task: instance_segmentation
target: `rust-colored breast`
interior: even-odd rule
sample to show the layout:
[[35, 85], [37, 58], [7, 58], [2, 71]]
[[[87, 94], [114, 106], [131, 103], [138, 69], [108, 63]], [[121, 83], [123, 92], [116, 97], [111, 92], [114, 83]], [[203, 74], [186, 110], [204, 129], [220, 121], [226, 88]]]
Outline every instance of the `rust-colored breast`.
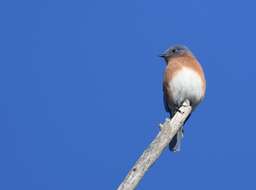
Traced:
[[202, 81], [203, 96], [205, 95], [206, 83], [204, 75], [204, 73], [201, 66], [196, 59], [192, 56], [188, 54], [186, 54], [181, 56], [172, 58], [169, 60], [165, 71], [163, 83], [163, 87], [165, 103], [166, 104], [170, 107], [176, 106], [175, 105], [173, 101], [172, 93], [170, 92], [169, 83], [178, 71], [182, 69], [184, 67], [188, 67], [194, 70], [200, 77]]

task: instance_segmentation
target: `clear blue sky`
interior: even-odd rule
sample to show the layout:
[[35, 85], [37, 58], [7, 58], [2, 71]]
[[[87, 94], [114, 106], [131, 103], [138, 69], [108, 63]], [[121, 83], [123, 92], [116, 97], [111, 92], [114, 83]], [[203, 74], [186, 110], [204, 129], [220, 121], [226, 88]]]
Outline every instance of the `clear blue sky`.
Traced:
[[162, 77], [165, 63], [156, 56], [169, 46], [177, 43], [187, 45], [199, 59], [205, 71], [207, 82], [207, 91], [205, 100], [194, 113], [185, 127], [185, 137], [180, 154], [173, 154], [166, 150], [157, 162], [145, 176], [137, 189], [199, 189], [255, 189], [256, 161], [255, 119], [256, 75], [255, 46], [256, 42], [255, 9], [256, 3], [252, 1], [233, 1], [211, 0], [175, 1], [166, 0], [152, 1], [143, 0], [137, 1], [104, 0], [86, 1], [79, 0], [23, 1], [12, 0], [0, 2], [0, 46], [1, 50], [0, 67], [0, 189], [7, 190], [25, 189], [26, 190], [115, 189], [141, 153], [158, 132], [158, 124], [164, 120], [166, 116], [162, 101]]

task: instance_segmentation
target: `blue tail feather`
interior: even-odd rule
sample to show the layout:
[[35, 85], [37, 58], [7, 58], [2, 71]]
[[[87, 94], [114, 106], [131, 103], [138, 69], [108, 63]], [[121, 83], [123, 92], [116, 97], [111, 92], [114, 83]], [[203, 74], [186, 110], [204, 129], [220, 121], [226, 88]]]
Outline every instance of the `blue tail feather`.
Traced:
[[180, 151], [181, 147], [181, 143], [184, 136], [184, 131], [183, 126], [184, 126], [186, 122], [189, 118], [191, 114], [185, 119], [187, 120], [185, 120], [183, 125], [180, 129], [175, 136], [174, 136], [169, 144], [169, 147], [170, 151], [176, 152]]

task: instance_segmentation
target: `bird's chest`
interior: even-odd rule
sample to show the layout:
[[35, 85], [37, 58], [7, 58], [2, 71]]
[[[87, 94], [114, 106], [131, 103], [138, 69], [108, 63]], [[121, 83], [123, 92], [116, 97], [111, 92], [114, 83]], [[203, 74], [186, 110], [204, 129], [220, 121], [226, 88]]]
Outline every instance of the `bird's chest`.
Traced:
[[175, 104], [180, 105], [185, 99], [189, 99], [193, 104], [195, 104], [199, 103], [203, 96], [203, 89], [202, 80], [200, 76], [195, 70], [188, 68], [185, 67], [176, 72], [174, 76], [172, 76], [172, 78], [168, 83], [170, 92], [169, 92]]

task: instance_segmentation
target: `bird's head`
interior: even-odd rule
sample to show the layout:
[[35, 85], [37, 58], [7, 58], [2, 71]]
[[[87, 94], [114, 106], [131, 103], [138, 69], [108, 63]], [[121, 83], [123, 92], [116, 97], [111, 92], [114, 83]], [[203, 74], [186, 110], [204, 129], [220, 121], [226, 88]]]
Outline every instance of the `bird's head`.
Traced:
[[181, 45], [177, 45], [169, 48], [161, 54], [160, 53], [160, 57], [164, 58], [166, 62], [166, 64], [169, 60], [170, 59], [176, 57], [182, 56], [186, 54], [191, 55], [192, 55], [191, 51], [185, 46]]

